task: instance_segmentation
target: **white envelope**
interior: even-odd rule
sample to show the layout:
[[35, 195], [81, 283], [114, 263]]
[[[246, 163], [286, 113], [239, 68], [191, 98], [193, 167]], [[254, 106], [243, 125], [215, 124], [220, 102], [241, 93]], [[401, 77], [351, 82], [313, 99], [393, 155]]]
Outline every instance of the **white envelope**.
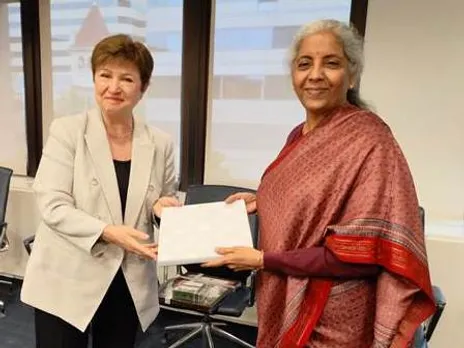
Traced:
[[180, 207], [169, 207], [163, 208], [158, 242], [158, 265], [163, 266], [188, 264], [205, 262], [220, 257], [215, 251], [215, 247], [247, 246], [253, 246], [250, 228], [244, 200], [239, 200], [228, 205], [223, 201], [219, 202], [188, 205]]

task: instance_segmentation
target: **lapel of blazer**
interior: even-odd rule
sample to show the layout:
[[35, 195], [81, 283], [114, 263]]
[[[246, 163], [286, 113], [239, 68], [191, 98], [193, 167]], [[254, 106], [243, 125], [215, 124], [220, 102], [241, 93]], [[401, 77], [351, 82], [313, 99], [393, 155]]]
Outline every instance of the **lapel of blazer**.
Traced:
[[145, 199], [146, 194], [150, 179], [155, 148], [155, 145], [148, 135], [144, 122], [134, 117], [134, 128], [132, 148], [132, 154], [129, 186], [128, 189], [125, 216], [125, 225], [135, 226], [142, 206]]
[[99, 109], [95, 109], [88, 112], [88, 124], [85, 136], [86, 143], [93, 161], [94, 167], [112, 217], [113, 223], [118, 225], [122, 223], [122, 215], [120, 198], [118, 185], [111, 152], [104, 127]]

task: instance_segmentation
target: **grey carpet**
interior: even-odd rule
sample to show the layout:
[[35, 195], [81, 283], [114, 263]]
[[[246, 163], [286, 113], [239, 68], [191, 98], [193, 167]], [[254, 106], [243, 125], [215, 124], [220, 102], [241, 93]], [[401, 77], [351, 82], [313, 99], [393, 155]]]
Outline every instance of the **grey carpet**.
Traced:
[[[0, 319], [0, 348], [35, 348], [34, 334], [33, 309], [19, 302], [19, 297], [20, 281], [15, 281], [11, 290], [4, 286], [0, 286], [0, 298], [6, 302], [6, 317]], [[169, 346], [164, 342], [163, 326], [199, 321], [200, 317], [177, 313], [170, 311], [162, 310], [156, 320], [149, 328], [146, 333], [141, 333], [138, 335], [136, 348], [146, 348], [165, 347]], [[248, 342], [254, 344], [256, 337], [256, 328], [244, 325], [233, 324], [229, 324], [226, 330], [231, 333]], [[216, 347], [225, 348], [233, 348], [238, 346], [215, 336], [214, 341]], [[205, 347], [201, 337], [185, 343], [182, 347], [189, 348]], [[169, 333], [167, 343], [172, 343], [179, 337], [189, 331], [175, 333]]]

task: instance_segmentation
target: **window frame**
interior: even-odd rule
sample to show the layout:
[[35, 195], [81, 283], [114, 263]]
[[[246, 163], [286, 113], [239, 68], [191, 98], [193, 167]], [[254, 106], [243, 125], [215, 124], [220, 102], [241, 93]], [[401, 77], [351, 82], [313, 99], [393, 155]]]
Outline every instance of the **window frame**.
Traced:
[[24, 81], [26, 129], [27, 149], [27, 176], [35, 176], [42, 153], [43, 142], [42, 138], [43, 134], [42, 119], [41, 61], [39, 4], [39, 0], [17, 0], [20, 4], [20, 14], [22, 38], [22, 46]]

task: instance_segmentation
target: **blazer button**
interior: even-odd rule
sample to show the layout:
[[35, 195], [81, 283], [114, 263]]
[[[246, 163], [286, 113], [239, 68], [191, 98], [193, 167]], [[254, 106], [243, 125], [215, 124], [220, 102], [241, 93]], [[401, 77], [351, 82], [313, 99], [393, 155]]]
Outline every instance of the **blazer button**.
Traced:
[[94, 177], [91, 182], [91, 183], [93, 186], [97, 186], [98, 184], [98, 182]]
[[150, 191], [153, 191], [154, 190], [154, 186], [150, 184], [148, 187], [149, 192]]

